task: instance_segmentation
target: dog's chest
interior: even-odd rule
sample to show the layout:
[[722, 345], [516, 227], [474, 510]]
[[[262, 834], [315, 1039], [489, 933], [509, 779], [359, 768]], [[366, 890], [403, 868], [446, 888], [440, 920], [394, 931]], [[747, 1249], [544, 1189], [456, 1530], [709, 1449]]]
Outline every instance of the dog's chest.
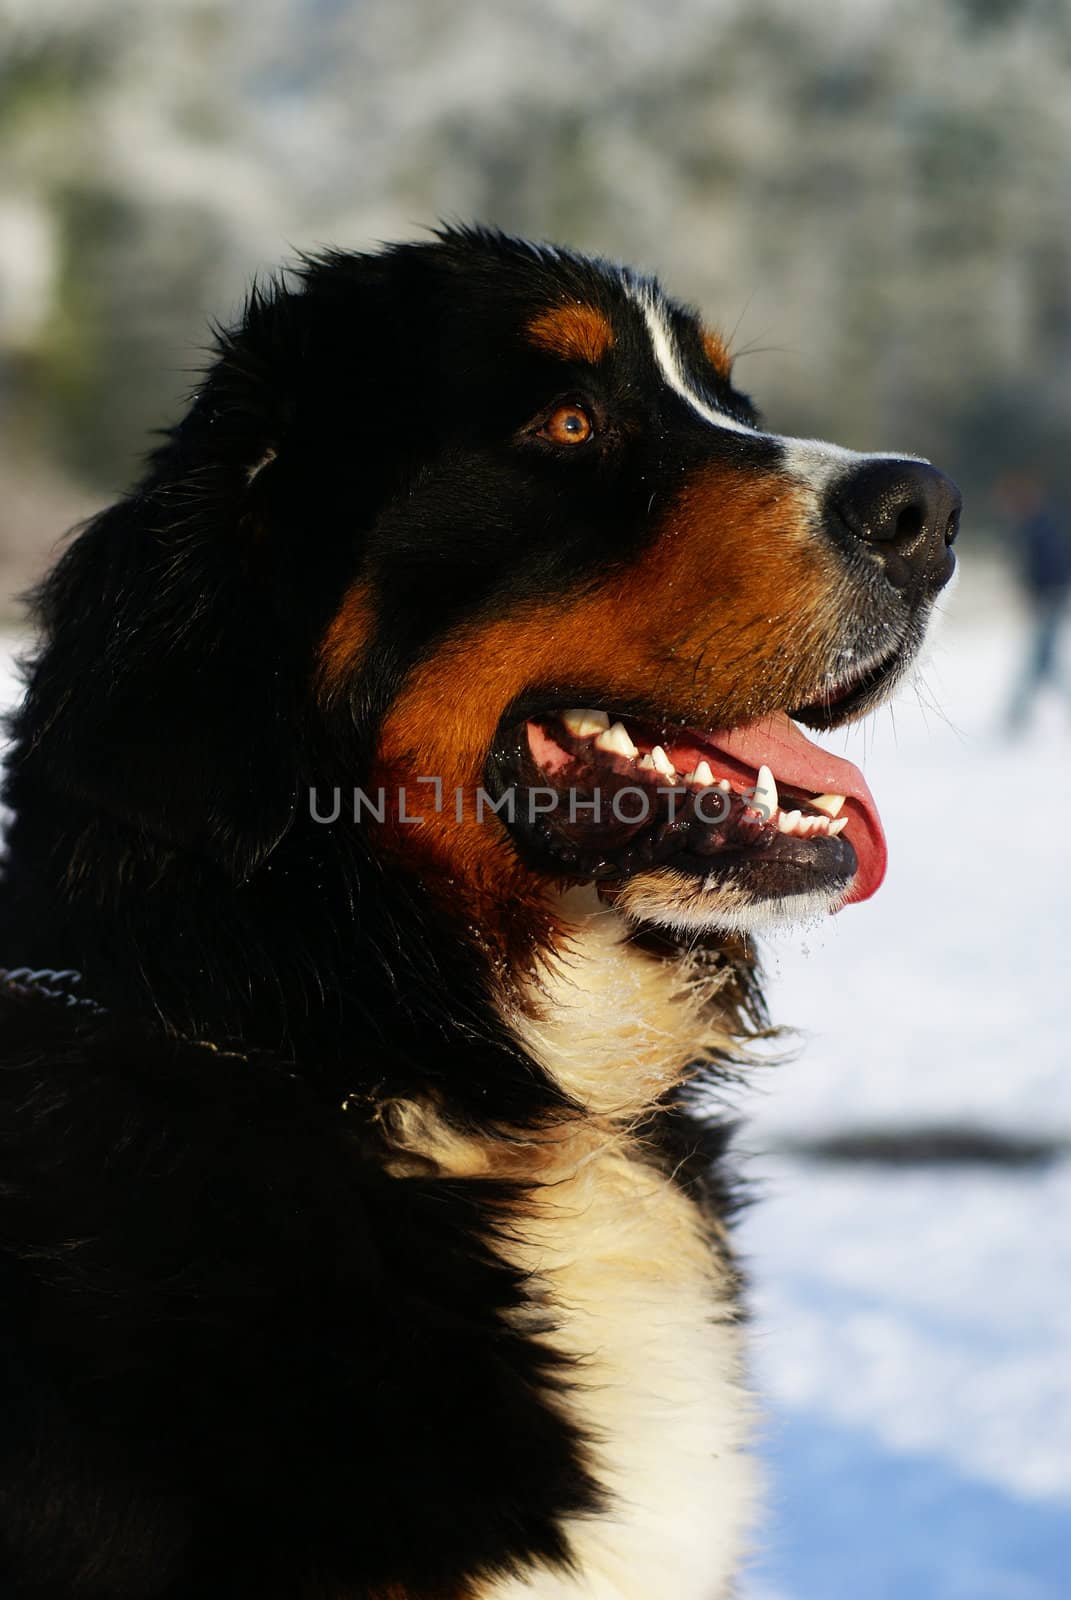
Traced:
[[642, 956], [624, 940], [617, 920], [598, 913], [579, 926], [570, 961], [544, 984], [543, 1022], [512, 1022], [529, 1050], [590, 1112], [562, 1131], [533, 1209], [518, 1230], [517, 1260], [545, 1291], [554, 1309], [555, 1342], [576, 1364], [577, 1383], [566, 1404], [591, 1444], [594, 1472], [610, 1496], [608, 1512], [568, 1527], [577, 1573], [567, 1578], [543, 1572], [491, 1586], [487, 1600], [577, 1600], [714, 1600], [724, 1594], [738, 1564], [753, 1497], [752, 1468], [742, 1449], [749, 1430], [732, 1275], [696, 1205], [647, 1157], [633, 1130], [653, 1101], [694, 1061], [710, 990]]
[[518, 1184], [515, 1212], [497, 1247], [522, 1271], [530, 1302], [518, 1317], [565, 1356], [570, 1383], [546, 1402], [566, 1412], [588, 1447], [588, 1465], [607, 1497], [602, 1514], [567, 1519], [563, 1528], [575, 1563], [569, 1575], [543, 1568], [481, 1586], [478, 1600], [721, 1600], [737, 1569], [753, 1501], [753, 1471], [744, 1447], [750, 1430], [732, 1271], [700, 1210], [644, 1148], [643, 1130], [657, 1101], [712, 1044], [710, 1017], [717, 984], [692, 970], [650, 961], [623, 937], [621, 923], [597, 911], [576, 921], [565, 959], [542, 975], [534, 1003], [504, 1009], [504, 1018], [533, 1058], [558, 1080], [580, 1110], [541, 1133], [487, 1141], [456, 1129], [430, 1105], [395, 1101], [389, 1115], [390, 1137], [403, 1168], [408, 1153], [456, 1178], [498, 1178]]
[[590, 1442], [594, 1473], [610, 1497], [608, 1509], [601, 1517], [576, 1520], [566, 1529], [578, 1569], [569, 1579], [543, 1572], [488, 1588], [488, 1600], [521, 1600], [521, 1596], [602, 1600], [712, 1600], [722, 1595], [739, 1559], [752, 1494], [751, 1471], [742, 1452], [749, 1407], [741, 1385], [739, 1339], [727, 1276], [703, 1235], [691, 1202], [643, 1162], [624, 1137], [601, 1150], [581, 1149], [572, 1177], [562, 1177], [525, 1228], [516, 1256], [552, 1302], [556, 1345], [576, 1363], [576, 1387], [567, 1396], [566, 1407]]

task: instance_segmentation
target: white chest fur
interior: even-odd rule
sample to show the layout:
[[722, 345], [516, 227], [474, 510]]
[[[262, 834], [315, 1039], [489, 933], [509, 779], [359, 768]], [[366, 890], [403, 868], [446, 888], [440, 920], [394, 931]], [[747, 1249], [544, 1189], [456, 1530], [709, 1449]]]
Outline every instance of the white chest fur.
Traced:
[[724, 1279], [706, 1241], [698, 1240], [691, 1205], [667, 1180], [639, 1162], [623, 1140], [619, 1147], [589, 1153], [572, 1177], [559, 1184], [520, 1253], [548, 1290], [558, 1313], [557, 1345], [578, 1361], [578, 1388], [567, 1406], [593, 1444], [594, 1472], [610, 1495], [610, 1509], [600, 1517], [573, 1522], [568, 1531], [578, 1571], [567, 1579], [545, 1573], [496, 1585], [486, 1592], [495, 1600], [520, 1600], [520, 1596], [612, 1600], [716, 1600], [738, 1565], [752, 1494], [751, 1470], [741, 1451], [749, 1409], [740, 1384], [738, 1337]]
[[567, 956], [549, 970], [540, 987], [537, 1018], [527, 1006], [507, 1018], [528, 1049], [587, 1110], [538, 1142], [491, 1146], [454, 1135], [426, 1110], [398, 1107], [397, 1141], [457, 1175], [515, 1174], [539, 1185], [511, 1233], [510, 1254], [533, 1279], [554, 1311], [551, 1341], [574, 1362], [575, 1382], [564, 1404], [591, 1444], [591, 1464], [610, 1501], [605, 1514], [571, 1521], [566, 1530], [576, 1563], [571, 1575], [539, 1571], [487, 1585], [482, 1600], [720, 1600], [737, 1570], [754, 1497], [753, 1468], [743, 1451], [751, 1410], [741, 1379], [740, 1345], [730, 1275], [693, 1203], [645, 1157], [636, 1125], [649, 1105], [699, 1057], [712, 1029], [703, 1019], [715, 982], [648, 958], [624, 941], [625, 928], [612, 913], [582, 902], [570, 908], [574, 932]]
[[569, 1407], [593, 1442], [597, 1475], [612, 1497], [607, 1515], [575, 1523], [569, 1531], [578, 1569], [573, 1577], [538, 1574], [492, 1587], [493, 1600], [580, 1600], [714, 1600], [725, 1593], [738, 1564], [754, 1498], [753, 1468], [741, 1450], [749, 1430], [749, 1401], [741, 1384], [740, 1342], [728, 1274], [693, 1204], [647, 1161], [631, 1129], [646, 1107], [694, 1062], [711, 1030], [700, 1018], [709, 1004], [711, 982], [645, 957], [626, 941], [624, 928], [613, 913], [582, 901], [575, 907], [571, 956], [548, 975], [541, 1023], [514, 1022], [527, 1047], [591, 1112], [562, 1143], [554, 1185], [544, 1190], [522, 1252], [553, 1298], [560, 1319], [555, 1342], [580, 1363], [581, 1384]]

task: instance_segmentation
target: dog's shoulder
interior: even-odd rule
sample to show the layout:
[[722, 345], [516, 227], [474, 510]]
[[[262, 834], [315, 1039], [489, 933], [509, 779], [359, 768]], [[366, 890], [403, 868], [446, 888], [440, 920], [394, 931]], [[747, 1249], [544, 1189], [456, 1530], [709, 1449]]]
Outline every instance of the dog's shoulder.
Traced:
[[[313, 1571], [359, 1571], [375, 1592], [428, 1592], [441, 1572], [477, 1571], [505, 1547], [551, 1562], [563, 1559], [562, 1509], [581, 1516], [599, 1503], [577, 1431], [559, 1397], [568, 1380], [566, 1357], [534, 1336], [523, 1269], [499, 1247], [515, 1212], [515, 1187], [504, 1179], [473, 1187], [443, 1173], [392, 1174], [382, 1160], [382, 1132], [372, 1105], [327, 1105], [284, 1060], [73, 1010], [35, 996], [0, 999], [0, 1114], [4, 1151], [0, 1235], [17, 1243], [3, 1253], [4, 1560], [20, 1595], [50, 1584], [81, 1595], [87, 1571], [118, 1596], [160, 1593], [172, 1579], [196, 1592], [297, 1593]], [[432, 1507], [436, 1538], [411, 1542], [408, 1505]], [[213, 1506], [226, 1506], [229, 1526], [212, 1531]]]

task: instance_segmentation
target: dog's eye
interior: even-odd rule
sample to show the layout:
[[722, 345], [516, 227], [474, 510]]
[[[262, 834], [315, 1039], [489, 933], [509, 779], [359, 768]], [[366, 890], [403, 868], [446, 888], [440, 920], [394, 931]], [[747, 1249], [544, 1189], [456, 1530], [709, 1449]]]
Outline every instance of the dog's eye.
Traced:
[[565, 404], [555, 408], [539, 430], [538, 436], [558, 445], [571, 446], [586, 443], [594, 434], [594, 426], [591, 418], [581, 405]]

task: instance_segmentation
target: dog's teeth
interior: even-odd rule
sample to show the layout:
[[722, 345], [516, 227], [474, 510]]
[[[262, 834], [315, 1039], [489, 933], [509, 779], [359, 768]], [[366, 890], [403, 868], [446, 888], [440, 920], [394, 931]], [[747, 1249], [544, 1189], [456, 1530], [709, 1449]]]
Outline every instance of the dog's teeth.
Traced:
[[807, 818], [809, 825], [809, 832], [813, 835], [828, 835], [831, 820], [824, 816]]
[[771, 818], [778, 808], [778, 793], [773, 775], [768, 766], [762, 765], [759, 769], [753, 796], [752, 803], [756, 809], [763, 807]]
[[777, 819], [779, 831], [786, 834], [794, 834], [799, 832], [802, 814], [798, 809], [790, 812], [780, 812]]
[[846, 817], [830, 823], [828, 831], [831, 837], [835, 837], [841, 833], [846, 827], [849, 819]]
[[676, 770], [662, 746], [656, 744], [651, 751], [652, 762], [659, 773], [668, 778], [676, 778]]
[[622, 723], [617, 721], [606, 731], [600, 732], [595, 740], [596, 747], [608, 753], [620, 755], [633, 760], [639, 753]]
[[689, 776], [688, 781], [701, 786], [712, 786], [715, 782], [712, 770], [706, 760], [700, 762]]
[[845, 802], [845, 796], [833, 794], [823, 794], [812, 798], [809, 803], [813, 808], [822, 812], [831, 818], [837, 818]]
[[731, 793], [731, 786], [728, 780], [724, 779], [716, 780], [716, 787], [724, 793], [728, 794]]
[[645, 771], [653, 771], [657, 770], [655, 763], [650, 754], [644, 754], [636, 764], [638, 770]]
[[605, 711], [583, 708], [567, 710], [562, 715], [562, 722], [569, 733], [578, 738], [589, 738], [609, 729], [609, 718]]

